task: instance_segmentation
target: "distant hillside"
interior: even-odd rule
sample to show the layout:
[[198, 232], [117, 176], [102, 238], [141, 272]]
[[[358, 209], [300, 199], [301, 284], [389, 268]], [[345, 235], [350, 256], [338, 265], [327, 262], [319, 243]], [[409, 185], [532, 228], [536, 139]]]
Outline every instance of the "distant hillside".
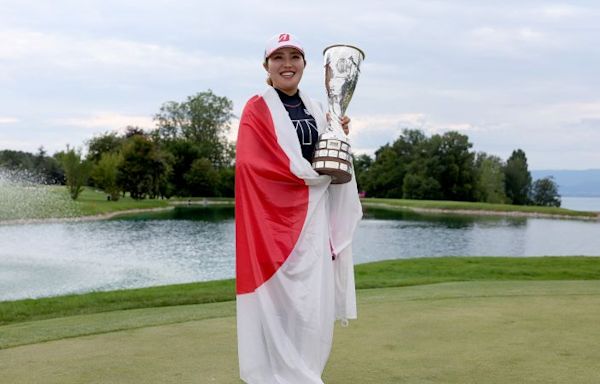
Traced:
[[600, 169], [592, 169], [588, 170], [532, 170], [531, 172], [533, 180], [549, 176], [553, 176], [555, 181], [559, 187], [559, 194], [562, 196], [596, 196], [600, 197]]

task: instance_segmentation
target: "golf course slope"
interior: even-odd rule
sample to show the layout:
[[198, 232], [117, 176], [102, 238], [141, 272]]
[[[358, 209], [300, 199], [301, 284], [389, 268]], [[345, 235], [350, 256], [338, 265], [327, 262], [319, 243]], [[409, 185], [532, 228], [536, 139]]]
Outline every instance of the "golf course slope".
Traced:
[[[446, 383], [600, 383], [600, 280], [564, 280], [559, 281], [473, 281], [359, 290], [359, 319], [351, 322], [349, 328], [336, 327], [333, 350], [323, 377], [326, 384]], [[229, 302], [124, 310], [10, 324], [0, 327], [0, 383], [25, 383], [65, 384], [78, 383], [238, 383], [235, 324], [235, 302]]]

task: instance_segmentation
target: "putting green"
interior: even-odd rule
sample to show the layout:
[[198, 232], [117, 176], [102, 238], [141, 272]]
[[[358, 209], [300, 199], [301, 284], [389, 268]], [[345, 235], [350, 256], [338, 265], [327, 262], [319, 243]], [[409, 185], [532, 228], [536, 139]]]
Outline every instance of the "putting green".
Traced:
[[[336, 328], [333, 351], [324, 375], [327, 384], [445, 383], [598, 383], [600, 379], [600, 325], [600, 281], [507, 281], [454, 283], [359, 291], [359, 319], [346, 328]], [[238, 383], [234, 307], [234, 303], [221, 303], [210, 309], [213, 304], [128, 311], [83, 316], [34, 322], [0, 327], [0, 339], [10, 336], [12, 345], [36, 340], [30, 333], [43, 334], [44, 329], [56, 339], [62, 335], [70, 338], [0, 349], [0, 370], [3, 383]], [[71, 329], [74, 323], [82, 325], [76, 330]], [[76, 335], [96, 332], [88, 337]]]

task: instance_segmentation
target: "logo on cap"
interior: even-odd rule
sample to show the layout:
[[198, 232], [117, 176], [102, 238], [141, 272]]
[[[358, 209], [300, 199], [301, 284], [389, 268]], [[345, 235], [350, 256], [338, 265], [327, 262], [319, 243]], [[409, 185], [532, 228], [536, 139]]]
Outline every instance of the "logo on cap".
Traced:
[[290, 37], [290, 35], [288, 34], [280, 34], [278, 42], [280, 43], [283, 42], [289, 41]]

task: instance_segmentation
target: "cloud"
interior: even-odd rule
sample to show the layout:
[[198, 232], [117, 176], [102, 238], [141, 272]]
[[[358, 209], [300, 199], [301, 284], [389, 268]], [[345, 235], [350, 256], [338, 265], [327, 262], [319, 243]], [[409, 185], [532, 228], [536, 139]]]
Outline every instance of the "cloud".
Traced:
[[197, 77], [209, 78], [216, 76], [220, 77], [241, 71], [250, 67], [250, 60], [238, 59], [233, 60], [227, 55], [216, 55], [198, 50], [183, 50], [177, 47], [141, 42], [125, 39], [88, 37], [67, 35], [58, 33], [43, 33], [22, 29], [0, 29], [0, 56], [5, 62], [2, 67], [18, 73], [24, 67], [28, 68], [43, 66], [46, 71], [52, 68], [70, 71], [84, 71], [92, 77], [98, 72], [105, 72], [109, 70], [117, 70], [121, 72], [168, 71], [170, 75], [194, 72]]
[[[0, 16], [0, 101], [5, 115], [0, 122], [2, 140], [19, 140], [27, 136], [33, 151], [39, 145], [64, 149], [64, 143], [81, 143], [97, 130], [113, 130], [132, 124], [153, 127], [150, 117], [165, 100], [179, 100], [208, 88], [233, 100], [238, 115], [247, 99], [264, 87], [264, 73], [259, 63], [264, 42], [270, 35], [288, 29], [304, 41], [309, 63], [300, 88], [312, 96], [325, 100], [321, 59], [322, 48], [330, 43], [345, 42], [359, 46], [366, 52], [361, 78], [348, 114], [353, 119], [352, 138], [355, 149], [373, 150], [396, 139], [404, 127], [422, 129], [429, 135], [455, 129], [469, 135], [475, 149], [501, 155], [522, 146], [537, 164], [564, 160], [567, 152], [573, 164], [582, 158], [582, 167], [589, 166], [574, 148], [589, 147], [594, 139], [594, 119], [600, 118], [600, 102], [597, 97], [599, 54], [592, 48], [598, 39], [599, 4], [591, 2], [509, 1], [488, 3], [407, 0], [370, 3], [357, 0], [284, 4], [274, 0], [207, 4], [174, 0], [166, 9], [164, 1], [128, 2], [114, 0], [78, 2], [62, 1], [48, 3], [27, 0], [2, 3]], [[235, 140], [238, 123], [233, 120], [228, 138]], [[16, 123], [20, 129], [5, 129]]]
[[353, 130], [358, 134], [369, 134], [374, 131], [387, 130], [392, 126], [394, 130], [411, 129], [420, 129], [427, 133], [432, 134], [440, 133], [448, 131], [471, 131], [479, 129], [470, 123], [458, 122], [439, 122], [431, 121], [429, 117], [422, 113], [404, 113], [395, 115], [359, 115], [352, 118], [352, 122]]
[[[423, 131], [426, 135], [441, 134], [450, 131], [458, 131], [465, 134], [479, 130], [479, 128], [469, 123], [459, 122], [437, 122], [429, 121], [427, 116], [422, 113], [405, 113], [401, 114], [381, 114], [357, 115], [351, 116], [350, 134], [350, 138], [354, 151], [360, 154], [365, 153], [371, 155], [379, 148], [387, 143], [391, 143], [397, 139], [404, 129], [418, 129]], [[239, 124], [239, 119], [236, 118], [231, 121], [231, 130], [227, 135], [228, 141], [236, 141]]]
[[587, 101], [573, 101], [551, 104], [540, 108], [540, 114], [548, 115], [553, 118], [563, 120], [565, 119], [572, 120], [574, 116], [583, 120], [588, 119], [596, 119], [600, 118], [600, 100], [591, 100]]
[[76, 117], [56, 119], [52, 122], [57, 125], [62, 125], [78, 127], [88, 129], [121, 130], [128, 126], [135, 126], [146, 129], [153, 128], [155, 124], [152, 118], [147, 116], [124, 115], [122, 114], [109, 112], [107, 113], [100, 113], [84, 117]]
[[553, 20], [561, 20], [581, 15], [584, 10], [580, 8], [571, 5], [563, 4], [556, 4], [552, 5], [545, 6], [539, 9], [539, 13], [542, 17]]
[[236, 142], [239, 129], [239, 127], [240, 120], [236, 117], [232, 119], [231, 118], [230, 125], [231, 129], [229, 131], [226, 135], [227, 140], [230, 142]]
[[497, 55], [510, 55], [527, 54], [531, 48], [544, 48], [554, 45], [545, 33], [531, 27], [520, 27], [516, 28], [502, 27], [484, 26], [472, 30], [467, 33], [466, 45], [487, 53], [493, 53]]
[[352, 116], [351, 129], [350, 135], [354, 151], [357, 153], [365, 153], [371, 155], [379, 148], [387, 143], [391, 143], [399, 137], [404, 129], [416, 129], [421, 130], [427, 135], [442, 134], [449, 131], [458, 131], [464, 134], [479, 131], [480, 128], [471, 123], [446, 121], [435, 121], [429, 116], [423, 113], [404, 113], [402, 114], [383, 114], [361, 115]]
[[34, 148], [29, 140], [25, 139], [21, 140], [17, 139], [11, 140], [12, 139], [0, 138], [0, 150], [13, 150], [30, 151], [34, 151]]
[[351, 116], [350, 135], [351, 140], [354, 150], [360, 153], [365, 153], [372, 154], [380, 147], [397, 139], [401, 133], [403, 129], [422, 129], [425, 124], [426, 119], [425, 115], [418, 113], [404, 113], [402, 114], [381, 114], [359, 115]]
[[20, 121], [18, 118], [10, 117], [1, 117], [0, 115], [0, 124], [9, 124], [16, 123]]

